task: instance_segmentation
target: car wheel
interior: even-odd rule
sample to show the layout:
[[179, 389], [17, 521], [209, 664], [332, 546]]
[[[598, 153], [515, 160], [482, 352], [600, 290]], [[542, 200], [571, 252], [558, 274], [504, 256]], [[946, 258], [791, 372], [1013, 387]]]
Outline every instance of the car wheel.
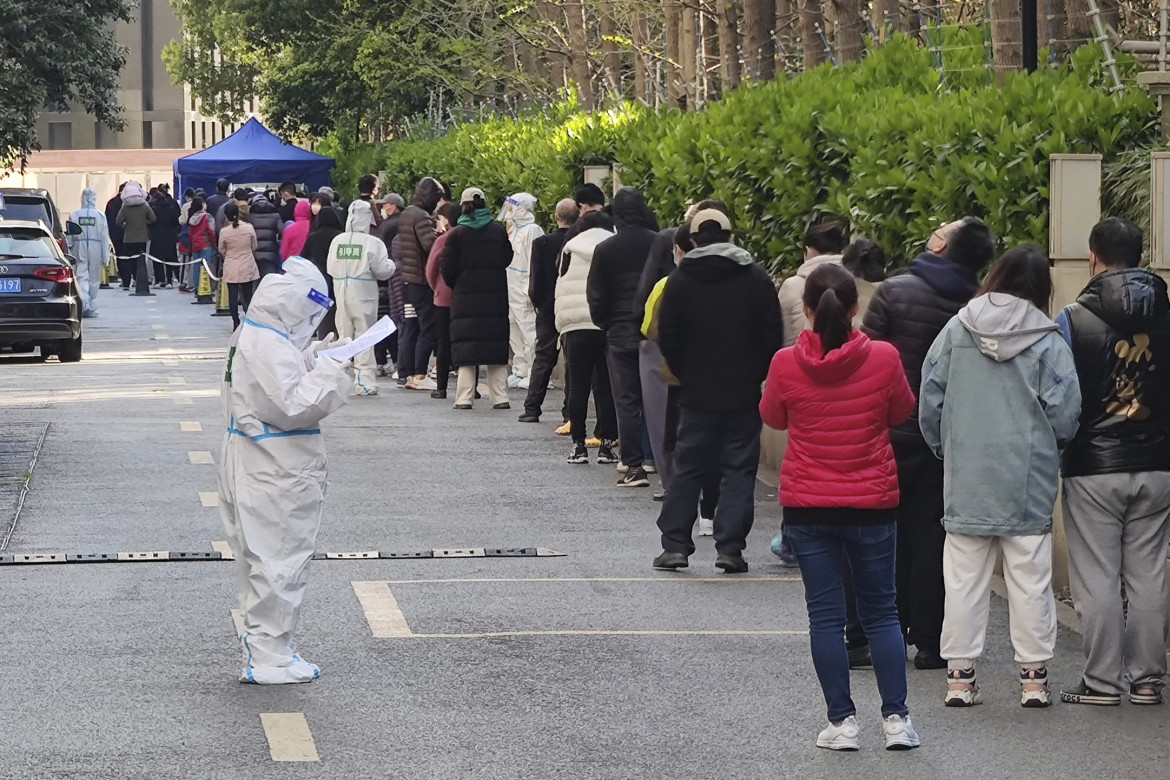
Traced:
[[81, 360], [82, 356], [82, 337], [80, 334], [74, 339], [61, 340], [57, 352], [60, 362], [65, 363], [77, 362]]

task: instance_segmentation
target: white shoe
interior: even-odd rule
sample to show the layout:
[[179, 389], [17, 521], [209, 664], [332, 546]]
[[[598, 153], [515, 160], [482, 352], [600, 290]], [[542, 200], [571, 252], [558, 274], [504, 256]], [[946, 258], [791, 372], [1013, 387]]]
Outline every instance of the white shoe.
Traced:
[[247, 667], [241, 672], [240, 682], [262, 685], [271, 685], [294, 684], [312, 682], [320, 677], [320, 670], [318, 666], [305, 661], [298, 656], [294, 656], [294, 662], [288, 666], [280, 667]]
[[908, 716], [891, 715], [882, 719], [885, 738], [885, 750], [909, 750], [920, 746], [920, 740]]
[[629, 472], [629, 466], [624, 463], [619, 462], [615, 467], [618, 473], [624, 474]]
[[529, 389], [530, 381], [528, 377], [524, 377], [520, 379], [517, 385], [518, 388], [525, 390]]
[[816, 747], [842, 751], [855, 751], [860, 749], [859, 736], [859, 728], [855, 716], [850, 716], [838, 723], [831, 723], [817, 736]]
[[698, 521], [698, 536], [713, 536], [713, 519], [699, 518]]
[[511, 374], [507, 379], [507, 387], [512, 388], [519, 388], [522, 377], [516, 374]]
[[436, 381], [428, 376], [423, 381], [414, 383], [415, 389], [426, 391], [437, 390], [437, 385]]

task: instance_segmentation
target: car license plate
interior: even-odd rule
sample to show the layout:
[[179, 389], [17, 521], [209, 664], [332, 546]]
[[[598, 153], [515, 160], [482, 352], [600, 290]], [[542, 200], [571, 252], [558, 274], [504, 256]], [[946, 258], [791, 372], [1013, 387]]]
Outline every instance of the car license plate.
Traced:
[[12, 294], [21, 292], [21, 278], [0, 278], [0, 294]]

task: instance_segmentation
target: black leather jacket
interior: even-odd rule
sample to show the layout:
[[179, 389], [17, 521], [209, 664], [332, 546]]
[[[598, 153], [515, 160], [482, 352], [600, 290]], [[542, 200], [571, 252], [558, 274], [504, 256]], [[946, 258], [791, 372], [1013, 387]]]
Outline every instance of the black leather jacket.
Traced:
[[1142, 269], [1110, 270], [1092, 279], [1075, 303], [1066, 308], [1058, 320], [1070, 342], [1074, 353], [1082, 395], [1082, 408], [1079, 432], [1061, 457], [1064, 477], [1170, 470], [1170, 307], [1166, 284], [1159, 276]]

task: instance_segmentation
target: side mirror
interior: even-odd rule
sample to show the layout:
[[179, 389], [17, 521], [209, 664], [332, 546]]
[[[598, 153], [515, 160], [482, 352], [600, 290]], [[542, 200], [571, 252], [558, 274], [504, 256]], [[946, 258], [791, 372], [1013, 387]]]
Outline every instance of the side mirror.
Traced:
[[68, 253], [63, 256], [72, 266], [77, 267], [78, 259], [74, 256]]
[[83, 231], [82, 227], [73, 221], [66, 221], [66, 230], [65, 228], [66, 235], [72, 236], [81, 235]]

